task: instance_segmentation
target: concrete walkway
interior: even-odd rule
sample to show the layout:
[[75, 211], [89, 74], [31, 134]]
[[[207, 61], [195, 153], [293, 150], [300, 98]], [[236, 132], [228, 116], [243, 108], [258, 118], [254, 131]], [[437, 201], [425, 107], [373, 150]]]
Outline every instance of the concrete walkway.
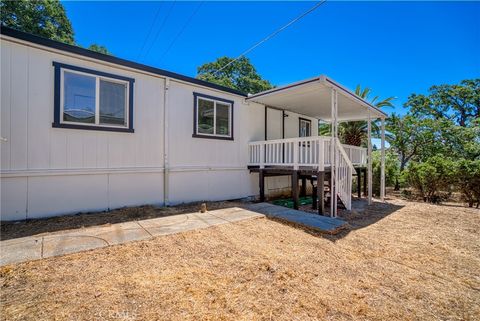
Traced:
[[0, 266], [16, 263], [62, 255], [99, 248], [133, 241], [150, 239], [157, 236], [166, 235], [204, 228], [222, 224], [263, 217], [263, 214], [237, 207], [215, 210], [204, 213], [191, 213], [138, 221], [134, 221], [108, 225], [104, 225], [37, 235], [7, 240], [0, 242]]
[[276, 218], [297, 224], [325, 233], [336, 234], [347, 227], [347, 223], [341, 219], [318, 215], [271, 204], [269, 203], [258, 203], [256, 204], [252, 204], [247, 207], [250, 210], [255, 212], [264, 214], [269, 217]]
[[134, 241], [150, 239], [158, 236], [172, 234], [234, 222], [268, 216], [291, 222], [326, 233], [334, 234], [346, 227], [346, 223], [341, 220], [296, 210], [267, 203], [248, 204], [245, 209], [237, 207], [215, 210], [204, 213], [190, 213], [152, 219], [96, 226], [78, 229], [41, 234], [25, 237], [0, 241], [0, 266], [73, 253]]

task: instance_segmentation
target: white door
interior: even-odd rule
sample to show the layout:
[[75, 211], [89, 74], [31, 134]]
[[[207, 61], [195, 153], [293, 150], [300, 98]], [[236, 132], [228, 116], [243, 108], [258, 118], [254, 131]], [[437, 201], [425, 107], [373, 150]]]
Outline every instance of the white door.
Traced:
[[280, 139], [284, 138], [283, 137], [283, 112], [280, 110], [275, 109], [267, 107], [267, 121], [266, 125], [267, 129], [267, 140]]

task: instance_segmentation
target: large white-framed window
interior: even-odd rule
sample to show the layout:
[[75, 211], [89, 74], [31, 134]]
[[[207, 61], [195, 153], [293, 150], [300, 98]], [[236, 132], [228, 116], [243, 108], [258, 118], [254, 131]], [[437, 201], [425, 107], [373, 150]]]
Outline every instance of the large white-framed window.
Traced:
[[78, 129], [115, 131], [133, 132], [133, 87], [134, 79], [102, 72], [54, 62], [55, 70], [55, 93], [54, 120], [53, 127], [58, 127]]
[[194, 93], [194, 130], [193, 137], [218, 139], [233, 140], [233, 108], [234, 102], [226, 99], [211, 96], [197, 93]]

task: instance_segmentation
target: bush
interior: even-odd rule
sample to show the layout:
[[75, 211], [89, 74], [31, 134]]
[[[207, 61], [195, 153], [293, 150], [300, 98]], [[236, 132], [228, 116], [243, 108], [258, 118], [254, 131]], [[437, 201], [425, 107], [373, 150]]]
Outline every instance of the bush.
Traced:
[[468, 160], [462, 159], [456, 163], [455, 170], [455, 184], [458, 189], [462, 194], [462, 199], [468, 203], [469, 207], [473, 207], [474, 203], [477, 203], [476, 207], [478, 208], [480, 203], [480, 160]]
[[453, 179], [455, 172], [455, 165], [452, 160], [439, 156], [435, 156], [428, 159], [424, 163], [411, 162], [407, 168], [405, 175], [410, 185], [418, 191], [425, 202], [438, 203], [442, 200], [440, 194], [441, 191], [449, 191], [454, 182]]
[[[394, 186], [397, 179], [400, 179], [400, 165], [398, 157], [394, 152], [387, 151], [385, 157], [385, 186]], [[373, 194], [378, 196], [380, 193], [381, 167], [381, 151], [376, 151], [372, 152], [373, 159], [372, 166], [372, 174], [373, 178], [372, 185]]]

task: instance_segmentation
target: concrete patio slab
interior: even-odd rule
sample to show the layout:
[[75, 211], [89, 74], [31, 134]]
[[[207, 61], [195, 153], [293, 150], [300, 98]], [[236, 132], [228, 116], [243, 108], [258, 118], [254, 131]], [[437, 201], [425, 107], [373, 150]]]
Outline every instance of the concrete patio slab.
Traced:
[[256, 218], [264, 217], [265, 215], [257, 212], [241, 208], [236, 207], [223, 210], [217, 210], [208, 212], [209, 214], [214, 216], [220, 219], [225, 221], [225, 223], [231, 222], [235, 222], [240, 221], [245, 219]]
[[103, 230], [93, 231], [93, 236], [100, 238], [106, 241], [109, 245], [113, 245], [120, 244], [131, 241], [140, 240], [146, 239], [151, 237], [151, 234], [147, 231], [136, 221], [132, 222], [128, 222], [110, 225], [112, 226], [107, 229]]
[[211, 225], [197, 218], [192, 213], [186, 214], [176, 215], [172, 217], [159, 218], [147, 220], [139, 221], [139, 225], [141, 226], [153, 236], [157, 236], [173, 234], [196, 229], [206, 228], [213, 225]]
[[245, 220], [263, 217], [265, 215], [236, 207], [221, 209], [203, 213], [190, 213], [152, 219], [90, 227], [56, 232], [2, 241], [0, 243], [0, 265], [4, 265], [79, 252], [128, 242], [148, 239], [158, 236], [172, 234]]
[[247, 206], [247, 208], [253, 211], [264, 214], [269, 217], [277, 218], [283, 220], [297, 224], [326, 233], [335, 234], [339, 232], [347, 226], [347, 223], [341, 219], [328, 217], [292, 209], [267, 203], [258, 203]]
[[91, 235], [71, 235], [68, 234], [64, 235], [57, 235], [47, 236], [43, 238], [43, 249], [42, 258], [54, 256], [64, 255], [97, 248], [108, 246], [108, 243], [104, 240]]
[[7, 264], [26, 261], [39, 259], [42, 258], [42, 237], [23, 237], [21, 238], [8, 240], [0, 242], [0, 267]]

